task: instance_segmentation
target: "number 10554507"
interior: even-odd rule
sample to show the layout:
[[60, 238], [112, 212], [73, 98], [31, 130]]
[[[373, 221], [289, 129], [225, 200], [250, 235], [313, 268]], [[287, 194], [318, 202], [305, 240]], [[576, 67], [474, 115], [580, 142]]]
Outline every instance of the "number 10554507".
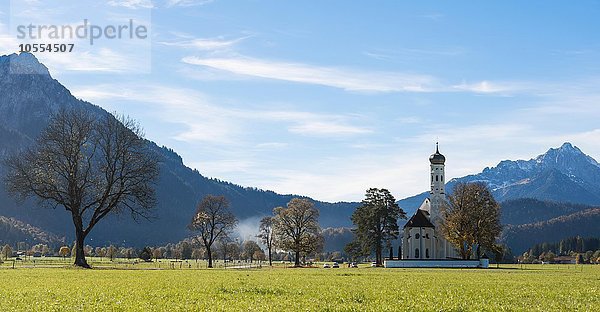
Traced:
[[74, 44], [19, 44], [19, 52], [34, 52], [32, 53], [41, 52], [72, 52], [74, 48]]

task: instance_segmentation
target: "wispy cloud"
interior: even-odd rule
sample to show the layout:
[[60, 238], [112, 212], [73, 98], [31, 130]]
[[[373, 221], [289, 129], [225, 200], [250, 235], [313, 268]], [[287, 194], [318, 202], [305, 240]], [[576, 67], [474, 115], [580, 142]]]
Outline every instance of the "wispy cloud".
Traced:
[[[593, 155], [599, 155], [598, 129], [568, 132], [545, 131], [540, 125], [546, 124], [545, 120], [530, 120], [531, 112], [514, 111], [505, 119], [494, 121], [470, 121], [463, 125], [451, 123], [436, 124], [410, 135], [402, 135], [382, 147], [370, 134], [380, 130], [366, 126], [360, 116], [340, 114], [327, 114], [304, 111], [226, 107], [218, 104], [218, 100], [209, 97], [198, 91], [154, 85], [121, 86], [117, 85], [106, 85], [77, 90], [73, 93], [88, 100], [100, 99], [106, 103], [116, 102], [115, 98], [140, 102], [139, 106], [158, 115], [162, 119], [181, 126], [169, 127], [180, 129], [172, 138], [183, 140], [187, 146], [200, 142], [202, 152], [208, 150], [216, 156], [212, 159], [195, 158], [190, 164], [206, 174], [222, 178], [227, 177], [239, 183], [270, 189], [283, 193], [296, 193], [330, 201], [360, 199], [365, 188], [376, 186], [388, 188], [400, 198], [421, 192], [427, 188], [427, 157], [434, 147], [433, 142], [439, 138], [443, 152], [448, 158], [448, 177], [458, 177], [479, 172], [487, 166], [494, 166], [502, 159], [531, 158], [552, 146], [558, 146], [565, 141], [571, 141]], [[351, 146], [355, 151], [343, 155], [323, 153], [313, 158], [307, 156], [301, 164], [280, 164], [274, 165], [263, 158], [295, 147], [293, 139], [295, 135], [318, 137], [330, 139], [344, 138], [361, 139]], [[258, 125], [287, 131], [291, 136], [274, 138], [275, 142], [248, 142], [244, 135]], [[420, 122], [419, 118], [407, 116], [405, 122]]]
[[420, 17], [431, 20], [435, 21], [439, 21], [443, 19], [445, 16], [444, 14], [437, 12], [432, 12], [434, 13], [429, 13], [421, 15]]
[[339, 136], [349, 135], [364, 134], [373, 132], [371, 130], [366, 128], [347, 125], [341, 124], [333, 124], [328, 122], [314, 121], [304, 122], [289, 128], [290, 132], [295, 133], [307, 135], [325, 136], [334, 135], [341, 135]]
[[166, 6], [169, 7], [188, 7], [204, 5], [208, 4], [213, 2], [215, 0], [167, 0]]
[[[435, 77], [429, 75], [352, 69], [326, 66], [319, 66], [294, 62], [285, 62], [259, 59], [247, 57], [204, 57], [190, 56], [182, 59], [183, 63], [197, 66], [203, 70], [192, 78], [198, 76], [202, 79], [235, 79], [231, 76], [267, 79], [324, 86], [357, 92], [370, 93], [380, 93], [401, 92], [424, 93], [462, 92], [505, 96], [509, 96], [519, 92], [534, 91], [541, 87], [527, 82], [494, 81], [484, 80], [476, 82], [463, 82], [459, 84], [448, 84]], [[228, 48], [246, 37], [233, 40], [223, 40], [197, 39], [168, 44], [182, 46], [195, 46], [199, 49], [208, 50], [214, 50], [220, 48]]]
[[436, 88], [437, 83], [435, 78], [425, 75], [417, 75], [387, 72], [379, 72], [352, 70], [304, 64], [272, 61], [249, 58], [215, 58], [185, 57], [182, 61], [187, 64], [204, 66], [242, 75], [300, 83], [305, 83], [333, 87], [351, 91], [368, 92], [428, 92]]
[[167, 116], [173, 122], [184, 124], [186, 129], [177, 134], [174, 138], [178, 140], [192, 142], [203, 141], [220, 142], [232, 142], [242, 135], [257, 122], [265, 122], [279, 124], [285, 124], [288, 132], [293, 134], [325, 138], [340, 138], [371, 133], [374, 131], [366, 126], [356, 125], [361, 123], [360, 116], [352, 116], [340, 114], [326, 114], [289, 110], [253, 110], [224, 107], [216, 104], [209, 97], [195, 90], [157, 86], [131, 86], [100, 85], [81, 88], [72, 91], [75, 95], [85, 100], [96, 101], [105, 101], [111, 99], [117, 99], [155, 105], [159, 114]]
[[333, 202], [343, 200], [360, 200], [364, 191], [371, 187], [378, 187], [390, 189], [392, 193], [400, 198], [406, 194], [416, 194], [427, 188], [427, 154], [420, 155], [405, 151], [401, 152], [391, 147], [378, 154], [367, 151], [363, 153], [353, 153], [345, 156], [325, 158], [311, 164], [307, 164], [301, 169], [294, 168], [286, 169], [263, 169], [269, 178], [254, 183], [265, 189], [274, 189], [280, 192], [306, 195], [322, 200]]
[[419, 48], [407, 48], [409, 47], [390, 49], [375, 49], [363, 52], [364, 55], [383, 61], [403, 61], [415, 59], [449, 57], [459, 56], [468, 52], [464, 47], [457, 47], [451, 46], [449, 47]]
[[263, 150], [277, 149], [284, 148], [288, 147], [289, 145], [288, 143], [278, 142], [266, 142], [264, 143], [260, 143], [255, 146], [256, 149]]
[[340, 137], [358, 135], [371, 133], [374, 131], [367, 127], [354, 125], [357, 117], [337, 114], [321, 114], [308, 112], [294, 111], [264, 111], [260, 112], [246, 112], [246, 115], [253, 115], [255, 118], [269, 120], [273, 122], [284, 122], [289, 123], [288, 131], [292, 133], [310, 136], [335, 137]]
[[421, 117], [415, 116], [408, 116], [404, 117], [401, 117], [397, 119], [398, 122], [402, 124], [418, 124], [423, 122], [423, 120]]
[[98, 72], [119, 73], [127, 73], [136, 72], [144, 68], [150, 68], [149, 59], [137, 58], [133, 55], [120, 51], [109, 48], [99, 48], [93, 51], [75, 51], [68, 54], [50, 54], [52, 53], [38, 55], [41, 61], [50, 68], [52, 72], [59, 73], [63, 71]]
[[109, 6], [120, 7], [124, 7], [130, 9], [149, 9], [154, 8], [154, 6], [151, 0], [111, 0], [107, 2]]
[[17, 51], [19, 42], [12, 36], [10, 36], [9, 32], [5, 24], [3, 24], [1, 20], [0, 23], [0, 55], [5, 55], [14, 53]]
[[221, 50], [230, 48], [241, 41], [249, 37], [250, 36], [246, 36], [235, 39], [228, 40], [221, 38], [196, 38], [185, 40], [171, 42], [167, 42], [163, 41], [158, 43], [163, 45], [187, 48], [192, 48], [203, 51]]
[[526, 87], [525, 84], [505, 83], [492, 82], [485, 80], [473, 83], [466, 83], [464, 82], [460, 84], [452, 86], [452, 88], [461, 91], [465, 91], [470, 92], [487, 94], [496, 93], [503, 93], [507, 94], [516, 91], [521, 91], [527, 88]]

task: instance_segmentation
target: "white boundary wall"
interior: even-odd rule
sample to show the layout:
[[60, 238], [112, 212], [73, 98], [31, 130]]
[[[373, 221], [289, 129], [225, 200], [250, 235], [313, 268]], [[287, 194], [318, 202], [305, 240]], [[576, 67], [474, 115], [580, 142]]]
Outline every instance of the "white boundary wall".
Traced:
[[387, 268], [479, 268], [489, 268], [489, 259], [482, 259], [480, 260], [388, 260], [384, 261], [384, 267]]

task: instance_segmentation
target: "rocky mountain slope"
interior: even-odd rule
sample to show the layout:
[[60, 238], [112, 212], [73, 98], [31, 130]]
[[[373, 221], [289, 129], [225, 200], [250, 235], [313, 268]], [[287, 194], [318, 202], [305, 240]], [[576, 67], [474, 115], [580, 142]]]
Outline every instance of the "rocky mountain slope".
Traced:
[[[486, 168], [480, 173], [450, 180], [445, 187], [449, 193], [457, 182], [484, 182], [490, 187], [496, 200], [500, 202], [523, 198], [531, 198], [541, 200], [591, 205], [600, 205], [600, 164], [595, 160], [570, 143], [564, 143], [561, 147], [549, 149], [546, 153], [529, 160], [503, 160], [496, 167]], [[400, 204], [406, 211], [413, 212], [429, 194], [425, 192], [402, 200]]]

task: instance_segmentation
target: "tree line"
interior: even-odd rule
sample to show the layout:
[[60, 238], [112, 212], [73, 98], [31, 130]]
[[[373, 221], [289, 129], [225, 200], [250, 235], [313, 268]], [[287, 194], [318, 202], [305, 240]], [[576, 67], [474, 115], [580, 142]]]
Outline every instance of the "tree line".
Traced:
[[518, 257], [519, 261], [524, 263], [547, 262], [554, 262], [557, 257], [562, 256], [567, 256], [575, 258], [578, 263], [600, 263], [600, 238], [591, 237], [589, 238], [584, 238], [580, 236], [575, 236], [563, 239], [557, 242], [545, 242], [534, 245], [527, 251]]
[[[44, 206], [64, 209], [71, 217], [75, 232], [74, 265], [89, 268], [86, 258], [86, 236], [109, 214], [128, 214], [135, 219], [149, 219], [152, 215], [152, 209], [156, 204], [155, 186], [159, 172], [159, 157], [149, 150], [139, 124], [128, 117], [105, 114], [98, 116], [85, 109], [62, 109], [50, 118], [49, 124], [32, 146], [4, 160], [8, 171], [5, 177], [7, 191], [18, 199], [35, 198]], [[481, 248], [500, 252], [496, 242], [501, 229], [499, 222], [499, 207], [487, 187], [480, 183], [458, 183], [442, 210], [443, 222], [439, 225], [446, 238], [459, 250], [463, 260], [480, 254]], [[293, 254], [295, 266], [301, 266], [306, 257], [320, 252], [324, 244], [319, 221], [319, 211], [309, 199], [294, 198], [284, 207], [275, 207], [272, 215], [261, 219], [258, 238], [266, 248], [270, 264], [275, 251], [286, 251]], [[391, 193], [385, 189], [370, 188], [366, 193], [365, 198], [352, 215], [354, 239], [345, 249], [348, 254], [355, 256], [374, 254], [378, 266], [383, 263], [383, 253], [399, 235], [398, 219], [406, 219], [406, 213], [399, 207]], [[188, 227], [193, 234], [192, 240], [201, 247], [210, 268], [213, 264], [215, 247], [221, 243], [227, 252], [228, 241], [238, 221], [229, 208], [229, 201], [223, 196], [207, 195], [198, 204]], [[142, 250], [147, 256], [156, 250]]]
[[[319, 213], [312, 202], [306, 199], [294, 198], [284, 207], [277, 207], [273, 209], [273, 215], [264, 217], [260, 222], [258, 239], [266, 246], [269, 265], [272, 265], [272, 257], [274, 248], [294, 253], [295, 266], [301, 266], [301, 259], [322, 249], [323, 241], [318, 221]], [[192, 237], [205, 248], [209, 268], [213, 267], [213, 245], [220, 240], [227, 240], [238, 221], [229, 208], [229, 202], [224, 196], [206, 195], [197, 206], [195, 214], [189, 226], [190, 230], [196, 234]]]

